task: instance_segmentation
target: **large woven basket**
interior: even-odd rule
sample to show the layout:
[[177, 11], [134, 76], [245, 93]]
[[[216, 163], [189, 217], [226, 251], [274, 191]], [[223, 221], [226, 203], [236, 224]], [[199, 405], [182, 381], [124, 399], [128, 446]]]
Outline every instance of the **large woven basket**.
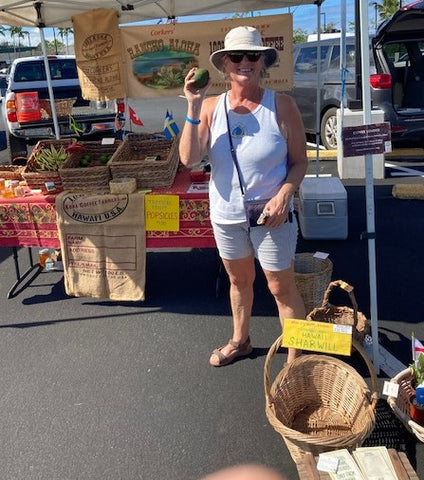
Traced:
[[112, 157], [109, 164], [112, 176], [112, 178], [136, 178], [137, 188], [169, 188], [173, 184], [179, 163], [178, 142], [178, 136], [171, 141], [160, 137], [155, 134], [128, 134], [124, 140]]
[[422, 442], [424, 442], [424, 427], [412, 420], [410, 416], [410, 402], [411, 396], [415, 394], [414, 388], [412, 387], [411, 382], [414, 378], [413, 373], [411, 368], [407, 368], [394, 377], [390, 381], [399, 385], [399, 389], [397, 398], [388, 395], [387, 401], [389, 405], [398, 418], [401, 420], [408, 430], [412, 433]]
[[305, 310], [307, 314], [314, 308], [320, 305], [323, 299], [326, 288], [331, 279], [333, 269], [333, 265], [330, 259], [322, 259], [315, 257], [313, 253], [298, 253], [295, 257], [295, 263], [294, 267], [296, 284], [305, 305]]
[[43, 188], [46, 182], [53, 182], [58, 190], [62, 189], [62, 183], [60, 175], [58, 171], [43, 171], [38, 169], [35, 158], [36, 152], [44, 148], [49, 148], [53, 145], [56, 149], [65, 148], [71, 144], [75, 143], [75, 139], [54, 139], [50, 140], [40, 140], [35, 146], [30, 155], [22, 175], [27, 184], [30, 188], [37, 189]]
[[[80, 191], [98, 193], [109, 193], [109, 181], [111, 177], [109, 164], [101, 164], [100, 159], [101, 155], [109, 155], [111, 158], [122, 142], [118, 140], [111, 144], [103, 144], [99, 141], [87, 142], [76, 142], [81, 146], [81, 150], [72, 151], [69, 155], [69, 157], [59, 170], [64, 190], [73, 191]], [[87, 167], [81, 167], [80, 164], [82, 157], [87, 154], [91, 157], [91, 165]]]
[[375, 410], [378, 399], [378, 387], [376, 374], [369, 358], [359, 344], [354, 345], [365, 361], [371, 374], [372, 392], [364, 380], [355, 369], [341, 360], [324, 355], [314, 354], [300, 356], [281, 370], [271, 386], [270, 381], [271, 361], [282, 342], [282, 335], [272, 345], [267, 355], [264, 368], [265, 409], [267, 417], [272, 426], [282, 437], [295, 463], [299, 463], [308, 452], [316, 456], [323, 452], [346, 448], [350, 450], [360, 446], [371, 433], [375, 425]]
[[0, 178], [4, 178], [6, 180], [19, 180], [19, 181], [23, 180], [23, 178], [22, 174], [24, 170], [25, 166], [11, 165], [1, 165], [0, 168]]
[[[312, 310], [307, 316], [308, 320], [344, 325], [348, 325], [352, 326], [352, 336], [362, 345], [366, 333], [367, 333], [369, 326], [368, 320], [364, 314], [358, 311], [358, 305], [353, 291], [354, 289], [351, 285], [341, 280], [337, 280], [332, 282], [327, 286], [321, 306]], [[344, 306], [337, 306], [330, 304], [329, 299], [331, 292], [336, 287], [338, 287], [348, 294], [352, 307]]]

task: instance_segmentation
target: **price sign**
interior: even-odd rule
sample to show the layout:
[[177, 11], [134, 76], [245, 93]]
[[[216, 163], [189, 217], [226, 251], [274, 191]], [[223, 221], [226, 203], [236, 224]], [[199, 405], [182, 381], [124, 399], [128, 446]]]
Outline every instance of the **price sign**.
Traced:
[[295, 319], [284, 319], [284, 325], [282, 346], [289, 348], [293, 348], [333, 354], [345, 355], [349, 356], [351, 352], [352, 336], [352, 327], [348, 325], [339, 325], [328, 323]]
[[145, 227], [147, 231], [174, 231], [178, 232], [180, 230], [179, 221], [179, 195], [145, 195]]

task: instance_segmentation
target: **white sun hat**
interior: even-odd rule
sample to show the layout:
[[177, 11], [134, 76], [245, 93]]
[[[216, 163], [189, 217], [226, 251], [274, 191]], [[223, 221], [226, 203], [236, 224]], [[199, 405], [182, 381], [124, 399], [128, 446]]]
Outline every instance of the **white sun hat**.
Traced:
[[239, 26], [229, 31], [225, 37], [224, 42], [224, 48], [213, 52], [210, 56], [210, 61], [215, 68], [221, 72], [223, 69], [223, 59], [228, 52], [263, 52], [265, 67], [268, 68], [274, 64], [279, 56], [276, 48], [263, 46], [262, 39], [258, 30], [249, 26]]

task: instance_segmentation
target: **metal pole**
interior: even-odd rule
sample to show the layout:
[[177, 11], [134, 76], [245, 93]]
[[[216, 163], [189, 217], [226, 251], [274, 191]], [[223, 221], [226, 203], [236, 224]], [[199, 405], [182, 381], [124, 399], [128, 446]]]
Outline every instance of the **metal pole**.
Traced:
[[321, 54], [321, 4], [320, 1], [317, 5], [317, 68], [317, 86], [316, 109], [316, 177], [319, 177], [319, 169], [320, 149], [321, 123], [321, 118], [320, 120], [321, 112]]
[[[369, 266], [370, 300], [371, 320], [371, 328], [373, 343], [373, 363], [375, 369], [378, 375], [380, 369], [379, 356], [378, 323], [377, 300], [376, 275], [375, 235], [375, 227], [373, 167], [373, 158], [371, 154], [365, 154], [365, 161], [366, 211]], [[370, 55], [368, 30], [364, 27], [361, 32], [361, 39], [362, 95], [363, 115], [364, 125], [371, 124], [371, 93], [369, 83], [369, 59]], [[364, 26], [368, 26], [368, 4], [366, 0], [360, 0], [360, 23]]]
[[48, 62], [48, 57], [46, 47], [44, 32], [43, 28], [40, 27], [39, 29], [41, 41], [41, 45], [42, 49], [47, 83], [49, 96], [53, 122], [55, 133], [56, 139], [60, 139], [60, 132], [55, 105], [50, 70]]

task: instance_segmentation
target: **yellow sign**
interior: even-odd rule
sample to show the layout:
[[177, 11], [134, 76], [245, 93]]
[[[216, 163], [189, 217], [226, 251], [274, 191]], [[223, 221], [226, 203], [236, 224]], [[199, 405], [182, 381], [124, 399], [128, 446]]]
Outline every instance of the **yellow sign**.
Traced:
[[346, 325], [339, 325], [328, 323], [295, 319], [284, 319], [284, 325], [282, 346], [292, 348], [343, 355], [350, 355], [351, 351], [352, 335], [352, 326]]
[[145, 225], [146, 231], [173, 231], [177, 232], [180, 230], [179, 221], [179, 195], [145, 195]]

